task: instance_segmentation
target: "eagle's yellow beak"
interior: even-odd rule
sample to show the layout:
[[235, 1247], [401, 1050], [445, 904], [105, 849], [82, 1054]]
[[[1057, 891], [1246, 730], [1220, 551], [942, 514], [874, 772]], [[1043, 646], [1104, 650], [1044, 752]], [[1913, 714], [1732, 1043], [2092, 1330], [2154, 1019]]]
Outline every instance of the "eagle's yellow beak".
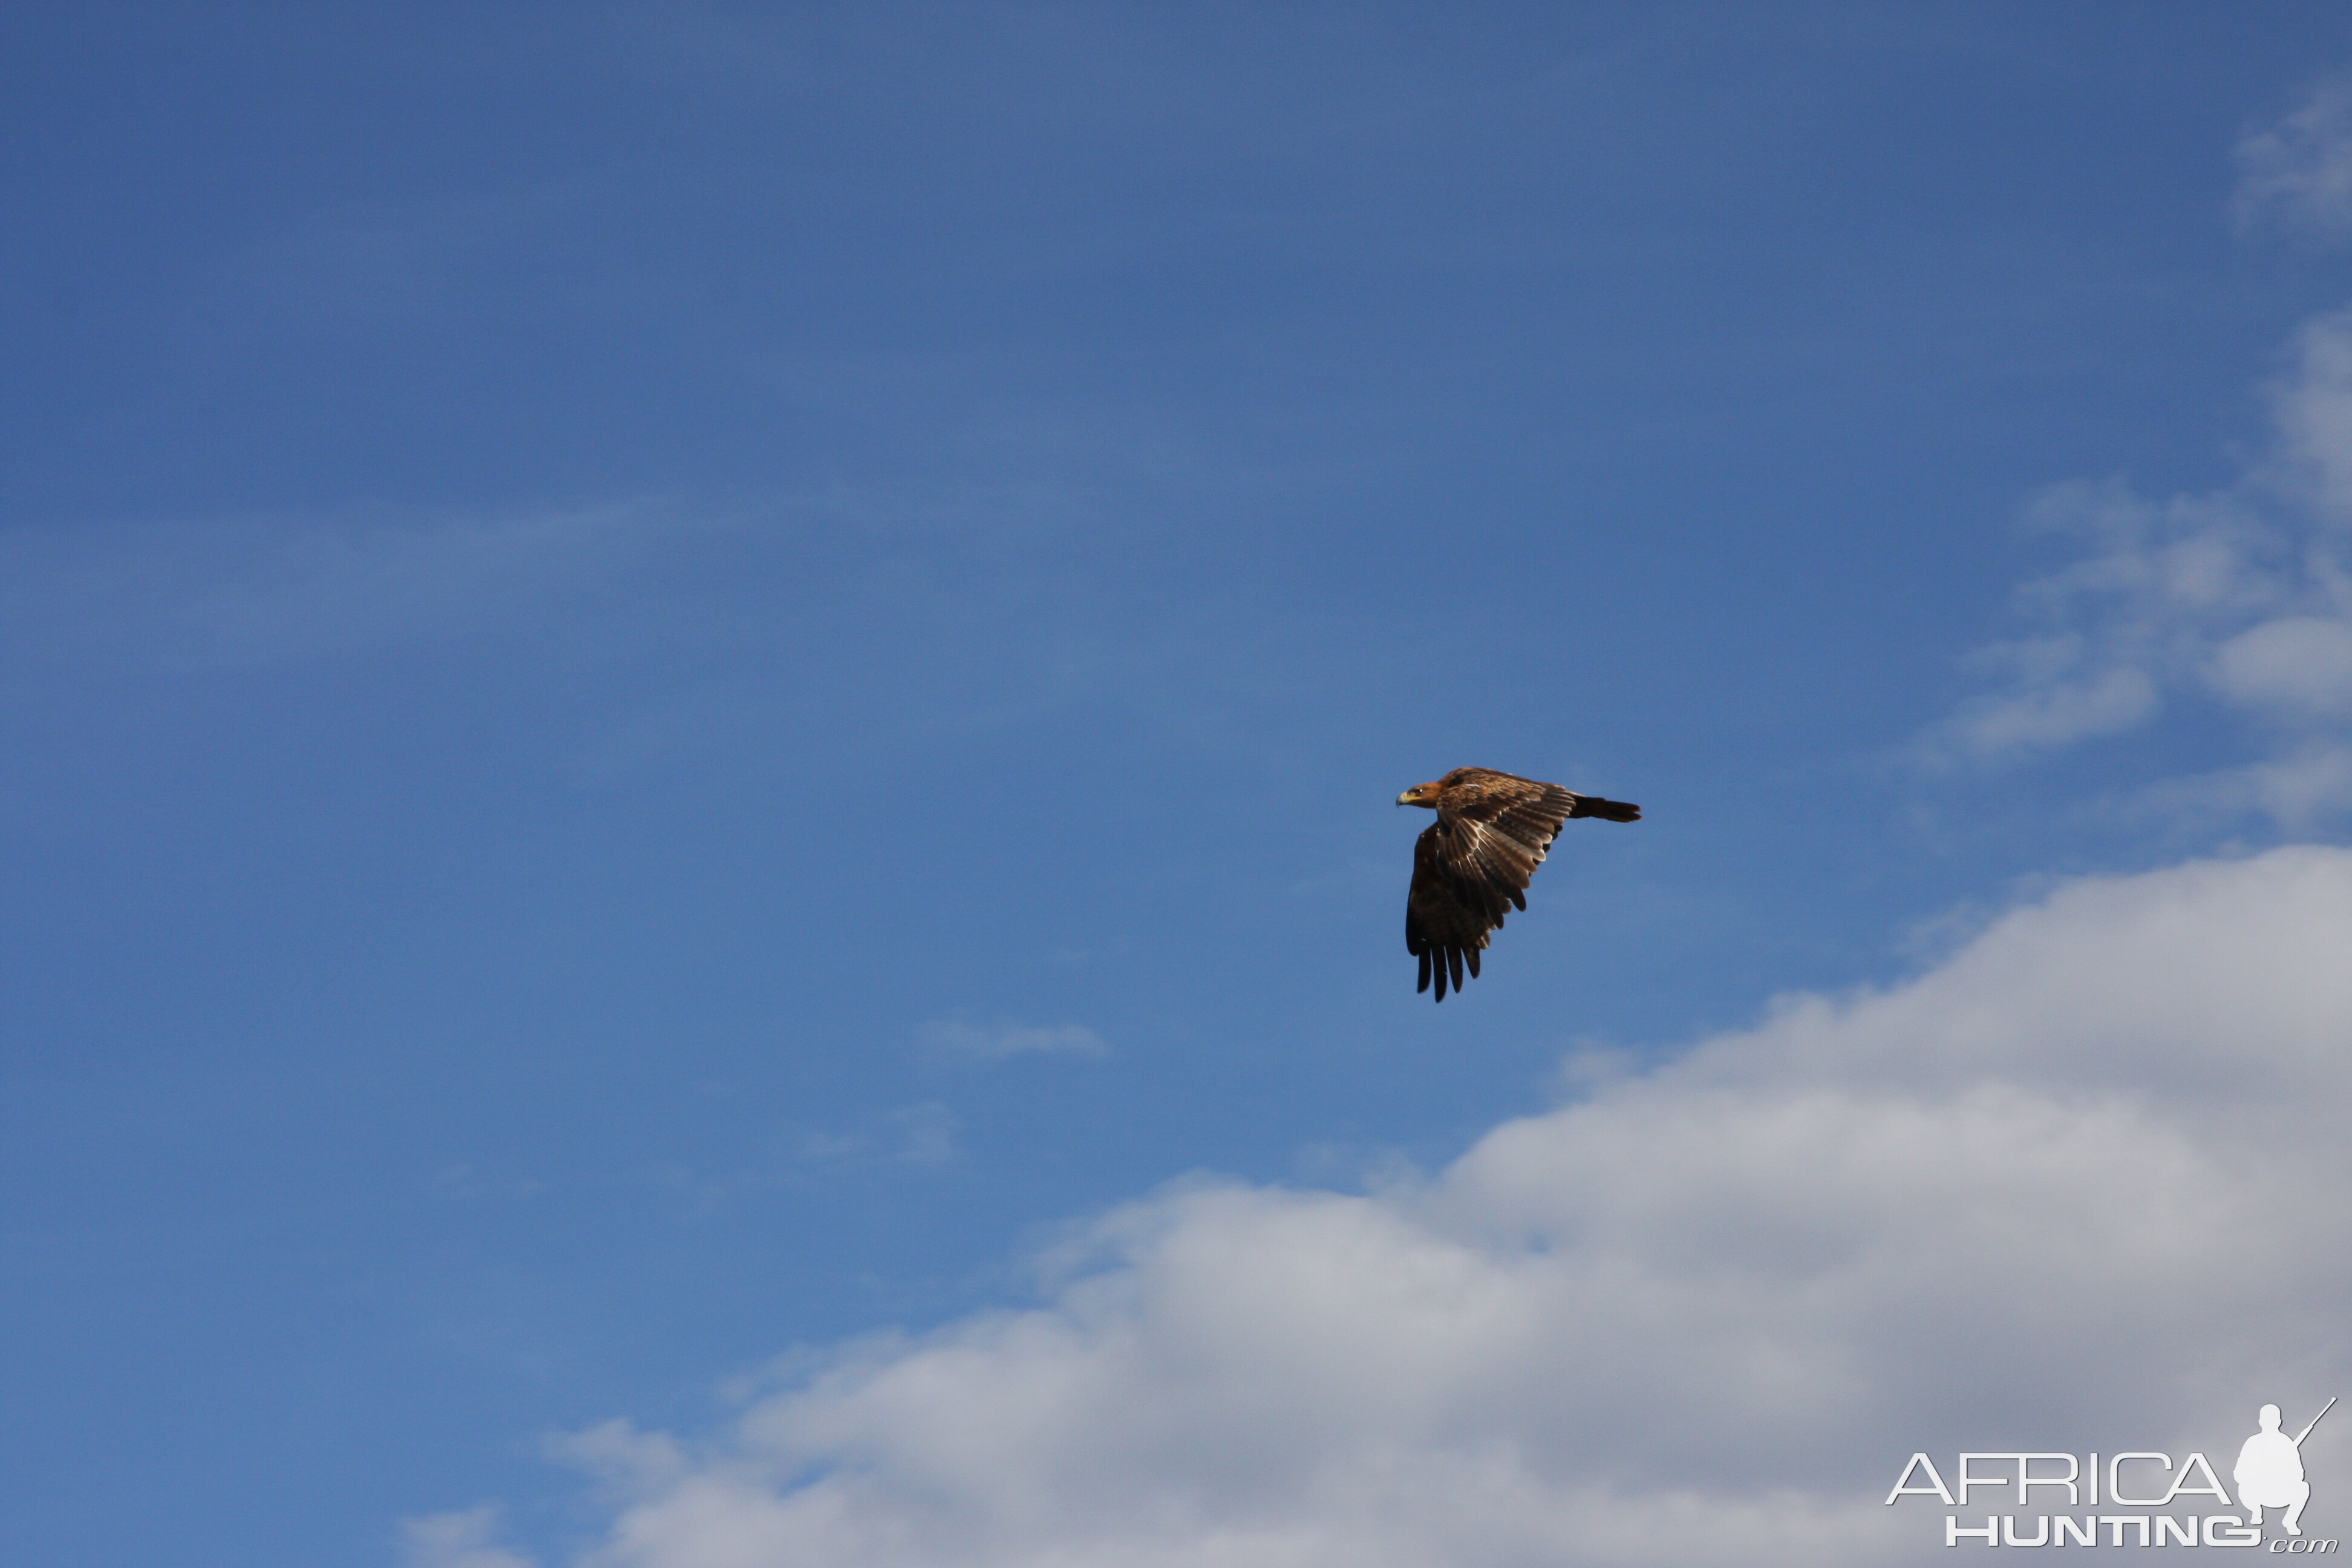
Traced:
[[1418, 804], [1422, 786], [1414, 786], [1401, 794], [1397, 798], [1396, 804], [1400, 806], [1410, 804]]

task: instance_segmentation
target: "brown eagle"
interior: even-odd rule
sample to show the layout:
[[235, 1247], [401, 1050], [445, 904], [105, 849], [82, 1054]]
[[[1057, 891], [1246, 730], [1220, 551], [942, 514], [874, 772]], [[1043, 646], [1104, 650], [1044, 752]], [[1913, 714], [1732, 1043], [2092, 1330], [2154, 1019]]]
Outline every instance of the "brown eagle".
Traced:
[[1479, 975], [1479, 954], [1510, 908], [1526, 909], [1524, 891], [1565, 819], [1591, 816], [1622, 823], [1640, 819], [1639, 806], [1572, 793], [1561, 786], [1482, 768], [1461, 768], [1402, 793], [1396, 804], [1433, 808], [1438, 817], [1416, 840], [1406, 927], [1407, 949], [1420, 959], [1419, 992], [1436, 984], [1436, 1001], [1463, 987], [1465, 959], [1471, 977]]

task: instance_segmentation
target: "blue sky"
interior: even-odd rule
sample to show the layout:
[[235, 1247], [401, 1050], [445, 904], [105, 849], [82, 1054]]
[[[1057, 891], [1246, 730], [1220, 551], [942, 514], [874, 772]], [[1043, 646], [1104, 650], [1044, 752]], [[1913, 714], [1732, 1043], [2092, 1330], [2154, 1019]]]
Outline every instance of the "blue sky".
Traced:
[[[1682, 1071], [1789, 994], [1936, 984], [2002, 913], [2067, 889], [2342, 840], [2352, 686], [2336, 553], [2351, 496], [2348, 23], [2327, 5], [373, 6], [20, 7], [0, 19], [0, 706], [2, 1346], [0, 1507], [31, 1562], [192, 1564], [670, 1563], [577, 1468], [604, 1422], [721, 1447], [751, 1385], [803, 1387], [882, 1331], [955, 1336], [1040, 1297], [1032, 1260], [1160, 1193], [1361, 1194], [1592, 1093], [1593, 1073]], [[1470, 763], [1643, 803], [1638, 827], [1578, 823], [1459, 1002], [1417, 999], [1399, 927], [1412, 833], [1399, 789]], [[1797, 1482], [1870, 1491], [1878, 1463]]]

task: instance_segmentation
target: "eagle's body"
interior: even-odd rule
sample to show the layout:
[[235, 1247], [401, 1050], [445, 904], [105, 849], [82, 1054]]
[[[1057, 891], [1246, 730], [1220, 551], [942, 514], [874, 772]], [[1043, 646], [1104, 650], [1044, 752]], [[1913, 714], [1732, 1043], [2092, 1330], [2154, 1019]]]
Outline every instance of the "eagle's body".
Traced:
[[1595, 816], [1622, 823], [1640, 819], [1639, 806], [1574, 794], [1559, 785], [1481, 768], [1463, 768], [1402, 793], [1397, 804], [1433, 808], [1438, 818], [1416, 841], [1406, 930], [1408, 950], [1420, 959], [1420, 990], [1427, 991], [1434, 977], [1437, 1001], [1463, 985], [1465, 961], [1470, 977], [1479, 974], [1479, 955], [1510, 909], [1526, 910], [1524, 892], [1562, 823], [1572, 817]]

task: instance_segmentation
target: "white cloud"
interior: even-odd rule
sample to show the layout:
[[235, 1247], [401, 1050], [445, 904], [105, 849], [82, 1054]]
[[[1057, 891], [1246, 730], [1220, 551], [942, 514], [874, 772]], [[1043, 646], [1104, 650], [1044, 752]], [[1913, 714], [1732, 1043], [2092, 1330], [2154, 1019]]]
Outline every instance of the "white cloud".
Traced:
[[[2021, 692], [1969, 704], [1955, 719], [1952, 731], [1976, 752], [1990, 753], [2031, 748], [2051, 749], [2090, 737], [2115, 733], [2134, 728], [2155, 712], [2159, 703], [2155, 682], [2145, 670], [2123, 663], [2083, 670], [2070, 658], [2063, 677], [2032, 680]], [[1988, 651], [1988, 664], [1997, 657], [2021, 664], [2039, 663], [2049, 649], [2048, 638], [2028, 645], [2001, 645]]]
[[939, 1020], [925, 1025], [919, 1032], [924, 1047], [940, 1054], [982, 1060], [997, 1060], [1029, 1054], [1100, 1057], [1108, 1055], [1110, 1047], [1094, 1030], [1076, 1024], [1042, 1027], [1009, 1023], [981, 1026], [956, 1020]]
[[2314, 616], [2289, 616], [2267, 621], [2232, 637], [2213, 651], [2212, 681], [2226, 695], [2251, 705], [2275, 707], [2324, 718], [2352, 711], [2352, 621]]
[[[2301, 325], [2294, 337], [2294, 371], [2272, 388], [2272, 407], [2281, 436], [2280, 448], [2264, 478], [2287, 496], [2312, 508], [2323, 521], [2340, 525], [2352, 521], [2352, 307], [2319, 315]], [[2336, 570], [2329, 584], [2341, 591], [2340, 564], [2330, 563]]]
[[2298, 830], [2352, 805], [2352, 782], [2311, 761], [2352, 743], [2352, 310], [2338, 310], [2309, 321], [2296, 333], [2291, 370], [2271, 389], [2275, 438], [2233, 484], [2213, 493], [2147, 500], [2119, 483], [2061, 485], [2037, 499], [2029, 517], [2037, 526], [2082, 537], [2091, 548], [2076, 563], [2021, 588], [2017, 613], [2032, 632], [1980, 649], [1970, 661], [1993, 681], [1924, 737], [1922, 756], [1938, 763], [1993, 761], [2138, 729], [2183, 700], [2214, 700], [2249, 721], [2268, 758], [2169, 796], [2233, 810], [2260, 809]]
[[531, 1560], [494, 1544], [499, 1524], [499, 1510], [487, 1504], [471, 1510], [444, 1513], [404, 1521], [403, 1529], [406, 1560], [411, 1568], [535, 1568]]
[[2352, 232], [2352, 77], [2338, 76], [2321, 84], [2301, 106], [2273, 125], [2242, 137], [2236, 149], [2241, 175], [2234, 204], [2242, 225], [2269, 222], [2285, 229], [2332, 237]]
[[2146, 793], [2146, 804], [2177, 819], [2259, 811], [2295, 834], [2315, 830], [2352, 799], [2352, 746], [2320, 742], [2254, 763], [2164, 783]]
[[[2352, 1380], [2340, 1306], [2352, 1281], [2352, 1153], [2341, 1135], [2352, 1092], [2352, 852], [2304, 847], [2130, 878], [2079, 881], [1996, 921], [1919, 980], [1885, 991], [1786, 999], [1759, 1027], [1710, 1041], [1655, 1072], [1601, 1078], [1584, 1101], [1502, 1125], [1436, 1176], [1355, 1194], [1202, 1182], [1181, 1185], [1094, 1222], [1045, 1258], [1040, 1304], [846, 1345], [793, 1387], [753, 1401], [731, 1432], [699, 1447], [611, 1425], [578, 1440], [618, 1500], [595, 1568], [771, 1568], [784, 1563], [1273, 1568], [1729, 1562], [1823, 1566], [1942, 1559], [1941, 1509], [1880, 1502], [1913, 1449], [2142, 1447], [2231, 1454], [2264, 1400], [2305, 1412]], [[2352, 1524], [2352, 1429], [2310, 1450], [2322, 1533]]]

